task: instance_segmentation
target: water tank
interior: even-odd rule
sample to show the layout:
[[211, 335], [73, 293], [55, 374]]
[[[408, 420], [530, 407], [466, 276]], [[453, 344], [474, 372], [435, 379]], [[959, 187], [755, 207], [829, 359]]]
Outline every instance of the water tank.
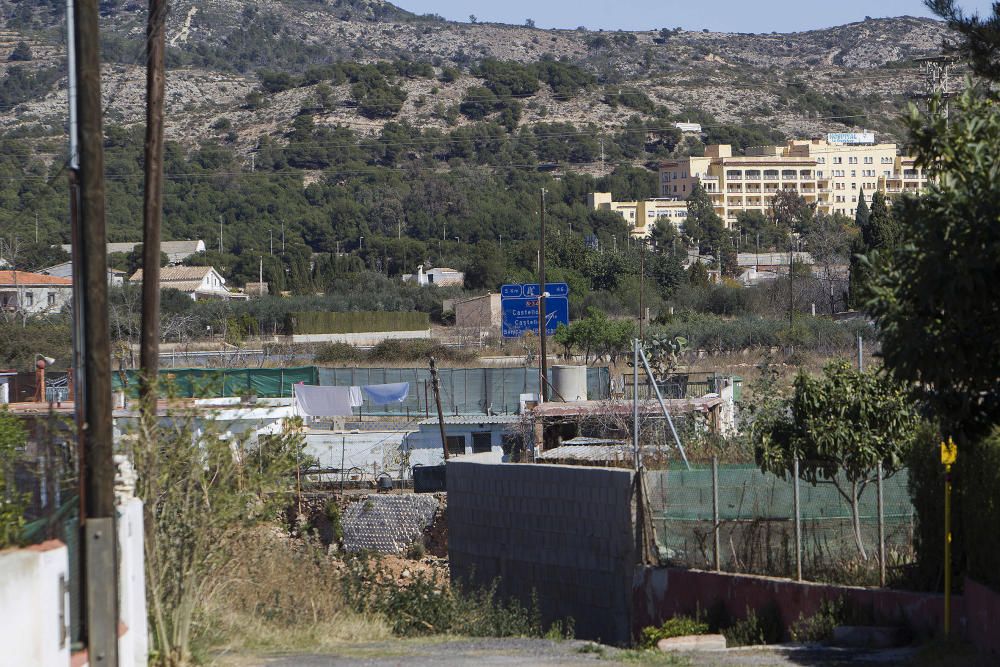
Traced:
[[552, 367], [552, 390], [549, 400], [570, 402], [587, 400], [587, 366], [557, 365]]

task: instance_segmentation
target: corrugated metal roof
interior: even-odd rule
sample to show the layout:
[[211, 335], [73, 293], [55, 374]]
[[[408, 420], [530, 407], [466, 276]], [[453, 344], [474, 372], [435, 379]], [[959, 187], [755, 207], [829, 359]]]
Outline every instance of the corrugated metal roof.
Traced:
[[[631, 401], [612, 402], [606, 401], [579, 401], [575, 402], [549, 402], [535, 407], [532, 411], [535, 417], [564, 417], [577, 416], [584, 417], [610, 414], [631, 415], [633, 408]], [[725, 402], [715, 394], [700, 398], [684, 399], [665, 399], [667, 410], [672, 414], [696, 412], [706, 412]], [[663, 414], [658, 401], [640, 401], [639, 412], [644, 415]]]
[[[598, 444], [590, 445], [564, 445], [547, 450], [536, 455], [536, 461], [575, 461], [598, 462], [633, 462], [634, 452], [631, 444], [602, 445]], [[658, 447], [654, 448], [646, 446], [643, 450], [643, 455], [649, 455], [653, 450], [667, 452], [666, 448]]]
[[[516, 423], [520, 418], [516, 415], [461, 415], [457, 416], [447, 416], [444, 418], [445, 424], [458, 425], [493, 424], [509, 424]], [[439, 420], [436, 418], [428, 418], [418, 422], [418, 425], [437, 425]]]

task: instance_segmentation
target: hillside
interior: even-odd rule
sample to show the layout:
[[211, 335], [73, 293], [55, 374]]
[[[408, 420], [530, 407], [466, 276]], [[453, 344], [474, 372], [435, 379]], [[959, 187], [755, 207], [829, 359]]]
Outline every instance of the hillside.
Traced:
[[[469, 72], [483, 58], [524, 63], [553, 59], [577, 65], [593, 77], [591, 84], [569, 95], [555, 95], [548, 85], [518, 98], [523, 106], [515, 123], [522, 126], [557, 120], [610, 132], [620, 129], [636, 113], [645, 120], [683, 118], [722, 125], [756, 124], [791, 137], [864, 125], [890, 137], [899, 135], [895, 120], [910, 94], [920, 89], [924, 80], [911, 59], [936, 52], [947, 32], [939, 22], [908, 17], [872, 20], [821, 30], [788, 34], [732, 34], [664, 29], [642, 32], [608, 32], [588, 30], [543, 30], [520, 26], [454, 23], [434, 17], [419, 17], [379, 0], [271, 0], [177, 0], [169, 17], [168, 136], [190, 144], [212, 138], [228, 141], [244, 153], [256, 145], [261, 134], [280, 138], [303, 107], [311, 110], [316, 125], [344, 125], [360, 133], [378, 132], [390, 119], [445, 130], [471, 122], [457, 111], [462, 98], [485, 81]], [[0, 0], [0, 71], [18, 68], [17, 91], [5, 79], [0, 104], [0, 128], [38, 137], [60, 135], [65, 113], [60, 2], [47, 5]], [[145, 15], [144, 2], [108, 0], [102, 3], [106, 47], [105, 92], [109, 123], [128, 125], [141, 122], [144, 90], [142, 51]], [[388, 76], [406, 95], [397, 114], [373, 119], [359, 112], [350, 81], [309, 81], [309, 69], [345, 61], [372, 62], [394, 60], [432, 64], [432, 76]], [[246, 97], [261, 86], [260, 73], [266, 71], [308, 75], [287, 89], [265, 91], [264, 99], [248, 105]], [[9, 55], [21, 40], [30, 46], [31, 61], [8, 62]], [[641, 101], [637, 106], [608, 104], [606, 100], [623, 90]], [[24, 83], [24, 72], [37, 73], [39, 79]]]

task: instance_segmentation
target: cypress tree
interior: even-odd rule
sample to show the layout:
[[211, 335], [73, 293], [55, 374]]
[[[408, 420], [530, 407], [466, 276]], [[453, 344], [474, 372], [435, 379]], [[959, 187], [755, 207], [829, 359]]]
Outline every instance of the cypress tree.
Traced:
[[859, 202], [856, 211], [855, 218], [855, 222], [859, 229], [863, 230], [868, 226], [870, 215], [869, 210], [865, 198], [864, 190], [862, 188], [859, 193]]

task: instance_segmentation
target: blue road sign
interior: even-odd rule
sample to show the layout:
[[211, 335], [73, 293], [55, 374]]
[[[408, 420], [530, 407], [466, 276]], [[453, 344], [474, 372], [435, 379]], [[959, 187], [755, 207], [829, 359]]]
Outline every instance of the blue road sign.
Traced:
[[[539, 296], [538, 283], [532, 284], [506, 284], [501, 287], [501, 298], [504, 299], [508, 298], [535, 297]], [[568, 296], [569, 291], [567, 283], [546, 283], [546, 290], [550, 297], [563, 297]]]
[[[513, 297], [502, 299], [502, 336], [506, 338], [518, 338], [529, 332], [537, 335], [539, 330], [538, 314], [538, 299], [534, 297]], [[569, 325], [568, 297], [564, 296], [547, 297], [545, 301], [546, 313], [546, 335], [554, 335], [559, 324]]]

